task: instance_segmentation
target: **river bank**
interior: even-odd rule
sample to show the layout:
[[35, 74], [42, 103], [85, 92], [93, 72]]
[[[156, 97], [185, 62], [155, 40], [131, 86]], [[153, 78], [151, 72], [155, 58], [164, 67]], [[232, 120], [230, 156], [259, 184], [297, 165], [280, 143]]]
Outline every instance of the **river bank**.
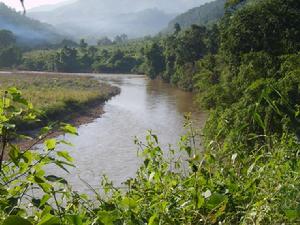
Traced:
[[[79, 127], [79, 126], [93, 122], [96, 119], [101, 117], [105, 112], [104, 108], [105, 102], [109, 100], [120, 93], [120, 89], [116, 87], [112, 87], [111, 93], [104, 99], [100, 99], [92, 102], [88, 104], [83, 107], [78, 111], [76, 111], [71, 114], [70, 113], [66, 119], [65, 112], [61, 112], [57, 114], [56, 120], [57, 122], [61, 121], [71, 124], [75, 127]], [[41, 144], [45, 138], [38, 139], [37, 135], [39, 131], [42, 126], [39, 126], [33, 130], [23, 130], [23, 134], [24, 133], [34, 138], [27, 140], [18, 140], [17, 143], [20, 148], [24, 150], [28, 149], [34, 145]], [[65, 133], [58, 128], [55, 128], [45, 136], [48, 138], [54, 138], [64, 134]], [[42, 122], [46, 124], [46, 121]]]
[[[34, 108], [38, 110], [37, 116], [38, 120], [34, 122], [16, 121], [17, 127], [17, 132], [31, 136], [36, 136], [40, 128], [49, 124], [59, 122], [69, 123], [77, 127], [83, 124], [89, 123], [98, 118], [104, 113], [103, 106], [107, 100], [120, 93], [120, 89], [105, 82], [102, 82], [96, 79], [92, 76], [82, 76], [66, 74], [44, 73], [40, 73], [34, 72], [30, 73], [18, 72], [0, 72], [0, 92], [3, 92], [11, 87], [15, 87], [22, 92], [22, 95], [32, 103]], [[21, 141], [20, 144], [22, 148], [26, 148], [26, 146], [31, 146], [32, 142], [36, 142], [36, 140], [31, 141]], [[62, 133], [56, 130], [50, 136], [57, 136]]]

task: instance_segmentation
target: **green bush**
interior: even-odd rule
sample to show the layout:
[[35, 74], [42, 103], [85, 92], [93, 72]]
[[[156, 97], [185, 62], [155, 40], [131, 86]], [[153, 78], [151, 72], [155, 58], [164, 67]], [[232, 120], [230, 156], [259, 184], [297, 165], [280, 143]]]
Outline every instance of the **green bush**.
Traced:
[[[199, 132], [195, 130], [191, 121], [187, 119], [185, 125], [187, 131], [186, 135], [182, 136], [179, 145], [179, 151], [172, 149], [162, 149], [159, 145], [158, 137], [151, 132], [147, 135], [146, 144], [136, 140], [143, 163], [137, 172], [135, 177], [125, 182], [126, 188], [122, 189], [113, 186], [109, 179], [104, 176], [102, 183], [103, 192], [99, 193], [88, 185], [94, 193], [94, 197], [75, 192], [64, 178], [55, 176], [44, 170], [45, 166], [53, 164], [65, 170], [73, 164], [73, 159], [69, 156], [68, 152], [55, 150], [58, 144], [70, 144], [53, 139], [47, 139], [48, 127], [42, 129], [40, 138], [44, 143], [44, 151], [20, 150], [17, 145], [10, 143], [11, 137], [16, 137], [15, 126], [10, 122], [16, 118], [35, 120], [34, 112], [30, 104], [23, 98], [18, 90], [11, 88], [0, 102], [0, 129], [2, 156], [5, 150], [8, 154], [9, 160], [5, 161], [1, 160], [0, 215], [0, 220], [3, 225], [19, 224], [38, 225], [68, 225], [97, 224], [101, 225], [124, 224], [245, 224], [295, 224], [300, 221], [299, 196], [300, 181], [299, 144], [295, 136], [284, 131], [280, 137], [272, 135], [267, 137], [270, 141], [265, 145], [255, 146], [251, 152], [244, 152], [234, 146], [223, 145], [217, 140], [212, 139], [202, 150], [198, 144]], [[65, 132], [76, 135], [76, 129], [69, 125], [64, 125], [60, 128]], [[261, 135], [253, 135], [252, 139], [261, 139]], [[244, 144], [242, 139], [239, 143]]]

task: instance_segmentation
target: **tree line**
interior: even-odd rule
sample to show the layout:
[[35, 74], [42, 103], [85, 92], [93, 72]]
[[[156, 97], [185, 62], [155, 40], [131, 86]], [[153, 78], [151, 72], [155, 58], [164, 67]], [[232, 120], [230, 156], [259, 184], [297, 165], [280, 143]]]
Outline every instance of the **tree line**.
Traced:
[[[108, 43], [104, 43], [102, 38], [96, 47], [87, 44], [84, 39], [81, 39], [79, 43], [77, 43], [71, 40], [65, 39], [60, 43], [53, 45], [44, 45], [43, 48], [35, 50], [27, 49], [24, 47], [17, 44], [15, 35], [11, 31], [5, 30], [0, 30], [0, 68], [6, 69], [15, 68], [22, 70], [39, 71], [64, 72], [92, 72], [115, 73], [142, 73], [140, 67], [143, 61], [140, 53], [125, 48], [125, 50], [120, 50], [119, 45], [123, 45], [127, 40], [126, 35], [117, 36], [115, 40]], [[109, 44], [109, 48], [105, 47]]]

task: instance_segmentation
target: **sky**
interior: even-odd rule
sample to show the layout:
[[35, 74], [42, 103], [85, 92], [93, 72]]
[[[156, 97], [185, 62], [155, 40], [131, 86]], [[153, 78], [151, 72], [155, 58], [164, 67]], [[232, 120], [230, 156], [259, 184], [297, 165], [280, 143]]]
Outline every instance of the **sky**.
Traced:
[[[65, 1], [66, 0], [24, 0], [26, 8], [28, 9], [43, 5], [54, 4]], [[20, 0], [0, 0], [0, 2], [2, 2], [11, 7], [16, 9], [17, 10], [22, 10], [21, 3], [20, 5]]]

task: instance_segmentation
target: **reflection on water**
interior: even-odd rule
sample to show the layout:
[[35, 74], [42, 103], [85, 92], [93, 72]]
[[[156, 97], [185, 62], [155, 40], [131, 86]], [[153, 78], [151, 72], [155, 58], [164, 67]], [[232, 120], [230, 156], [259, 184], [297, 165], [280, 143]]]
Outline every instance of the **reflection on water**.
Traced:
[[79, 127], [79, 137], [74, 137], [66, 136], [65, 138], [73, 143], [75, 147], [69, 149], [75, 160], [77, 168], [72, 170], [68, 178], [77, 190], [87, 189], [79, 178], [83, 179], [93, 186], [99, 186], [102, 174], [106, 174], [115, 184], [119, 185], [129, 177], [134, 176], [140, 162], [137, 156], [137, 148], [133, 142], [136, 135], [143, 141], [147, 130], [151, 130], [158, 135], [163, 146], [170, 144], [174, 145], [178, 142], [180, 134], [185, 133], [182, 126], [184, 113], [188, 112], [192, 112], [197, 122], [198, 126], [202, 126], [205, 119], [205, 114], [195, 111], [195, 107], [193, 107], [193, 95], [179, 90], [161, 81], [152, 81], [143, 76], [131, 75], [95, 75], [97, 79], [104, 80], [112, 84], [121, 88], [121, 94], [106, 103], [102, 117], [89, 124]]

